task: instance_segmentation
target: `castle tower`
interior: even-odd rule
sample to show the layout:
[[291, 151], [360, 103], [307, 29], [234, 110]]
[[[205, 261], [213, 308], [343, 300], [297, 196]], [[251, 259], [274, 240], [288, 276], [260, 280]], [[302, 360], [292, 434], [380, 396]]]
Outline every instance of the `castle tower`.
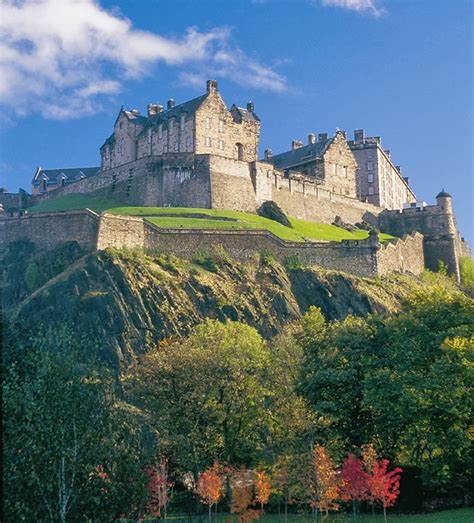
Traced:
[[452, 198], [450, 194], [448, 193], [443, 189], [442, 190], [436, 197], [436, 201], [438, 206], [443, 209], [446, 213], [455, 214], [453, 213], [452, 202]]

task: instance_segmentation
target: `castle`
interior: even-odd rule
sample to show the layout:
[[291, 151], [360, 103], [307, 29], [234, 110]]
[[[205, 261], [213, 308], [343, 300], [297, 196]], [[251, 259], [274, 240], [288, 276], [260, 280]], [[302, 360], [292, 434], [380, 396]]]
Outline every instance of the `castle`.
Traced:
[[[333, 137], [325, 133], [309, 134], [307, 144], [293, 139], [290, 150], [274, 155], [270, 149], [265, 150], [264, 159], [258, 159], [260, 120], [251, 101], [243, 108], [233, 105], [228, 109], [214, 80], [208, 80], [205, 94], [181, 104], [169, 99], [167, 105], [149, 104], [146, 116], [135, 109], [128, 111], [122, 107], [114, 123], [114, 130], [100, 148], [101, 168], [37, 170], [33, 179], [30, 205], [63, 195], [79, 193], [110, 197], [127, 204], [142, 206], [210, 208], [256, 212], [264, 202], [273, 201], [288, 215], [307, 220], [330, 223], [364, 224], [399, 237], [406, 235], [423, 235], [421, 256], [426, 267], [437, 270], [440, 259], [459, 279], [459, 257], [469, 252], [457, 230], [450, 195], [443, 191], [438, 194], [436, 205], [429, 206], [417, 200], [407, 178], [402, 176], [401, 168], [392, 163], [390, 151], [382, 149], [380, 137], [366, 137], [362, 129], [355, 130], [353, 140], [348, 140], [345, 132], [338, 130]], [[409, 257], [419, 255], [408, 251], [398, 254], [398, 265], [390, 266], [394, 270], [407, 270]], [[0, 202], [7, 200], [0, 193]]]

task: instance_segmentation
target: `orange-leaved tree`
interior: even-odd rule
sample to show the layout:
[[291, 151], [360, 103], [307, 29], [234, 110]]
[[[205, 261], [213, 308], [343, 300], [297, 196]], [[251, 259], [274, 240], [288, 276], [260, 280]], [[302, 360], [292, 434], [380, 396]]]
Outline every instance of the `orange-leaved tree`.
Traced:
[[212, 516], [212, 512], [211, 510], [213, 505], [217, 505], [223, 494], [224, 490], [224, 481], [219, 464], [216, 462], [213, 466], [201, 473], [197, 482], [196, 491], [202, 502], [208, 505], [209, 513], [209, 522], [211, 522]]
[[255, 499], [260, 505], [261, 514], [263, 514], [263, 506], [268, 503], [271, 491], [271, 485], [269, 476], [263, 471], [256, 471], [255, 476]]
[[259, 518], [259, 511], [251, 508], [251, 505], [254, 503], [253, 492], [254, 483], [253, 478], [253, 473], [242, 467], [239, 469], [233, 470], [230, 477], [231, 497], [230, 511], [238, 516], [240, 523], [250, 523]]
[[338, 498], [340, 481], [339, 481], [334, 463], [327, 450], [322, 446], [318, 445], [314, 447], [311, 457], [311, 481], [309, 486], [310, 504], [313, 510], [318, 510], [325, 513], [327, 518], [329, 510], [338, 510], [339, 506], [336, 500]]

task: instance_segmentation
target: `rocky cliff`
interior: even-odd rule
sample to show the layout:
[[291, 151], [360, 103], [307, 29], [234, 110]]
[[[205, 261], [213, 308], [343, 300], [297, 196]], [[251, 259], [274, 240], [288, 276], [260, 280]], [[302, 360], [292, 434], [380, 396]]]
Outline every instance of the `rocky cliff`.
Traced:
[[409, 291], [424, 285], [421, 279], [402, 275], [373, 279], [359, 278], [342, 273], [313, 268], [285, 267], [270, 259], [264, 259], [260, 264], [242, 265], [230, 260], [225, 253], [199, 253], [193, 263], [173, 257], [128, 251], [85, 252], [73, 242], [51, 251], [38, 251], [30, 242], [17, 242], [11, 245], [2, 262], [3, 280], [3, 303], [5, 314], [17, 328], [33, 333], [43, 333], [52, 344], [64, 329], [82, 341], [84, 351], [94, 351], [117, 367], [129, 364], [148, 347], [166, 338], [184, 336], [193, 326], [207, 317], [242, 321], [256, 327], [263, 336], [268, 338], [278, 333], [284, 325], [300, 317], [312, 304], [320, 307], [327, 318], [336, 320], [350, 314], [362, 316], [396, 310]]

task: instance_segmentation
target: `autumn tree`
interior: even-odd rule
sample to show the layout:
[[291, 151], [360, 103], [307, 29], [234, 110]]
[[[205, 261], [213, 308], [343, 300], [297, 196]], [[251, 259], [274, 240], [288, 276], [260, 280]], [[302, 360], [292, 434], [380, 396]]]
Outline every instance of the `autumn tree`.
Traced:
[[247, 470], [243, 467], [232, 471], [230, 477], [231, 497], [230, 512], [237, 515], [240, 523], [250, 523], [259, 518], [259, 511], [252, 508], [254, 501], [253, 491], [254, 487], [254, 481], [252, 471]]
[[171, 490], [174, 484], [173, 482], [169, 480], [168, 466], [168, 462], [165, 457], [161, 457], [157, 466], [155, 467], [150, 466], [146, 468], [146, 474], [148, 478], [147, 489], [148, 495], [147, 510], [149, 514], [154, 517], [160, 517], [163, 515], [166, 521], [166, 509], [171, 497]]
[[329, 510], [338, 510], [339, 506], [336, 501], [339, 491], [339, 481], [334, 463], [328, 452], [323, 446], [318, 445], [314, 447], [311, 457], [312, 480], [309, 486], [310, 502], [313, 509], [318, 510], [322, 513], [325, 512], [327, 518]]
[[341, 471], [341, 483], [339, 493], [340, 498], [344, 501], [352, 503], [353, 511], [353, 516], [355, 519], [356, 513], [356, 503], [366, 499], [368, 492], [368, 485], [369, 475], [365, 469], [363, 462], [357, 458], [354, 454], [349, 454], [344, 460]]
[[260, 504], [261, 514], [263, 514], [263, 506], [268, 503], [269, 497], [270, 499], [271, 487], [270, 479], [264, 471], [256, 471], [255, 476], [255, 498], [256, 502]]
[[383, 506], [384, 520], [387, 521], [386, 513], [386, 509], [394, 504], [399, 494], [400, 479], [402, 471], [402, 469], [398, 467], [391, 471], [387, 471], [389, 461], [385, 459], [377, 461], [373, 464], [373, 473], [368, 476], [368, 489], [369, 499], [374, 502], [378, 502]]
[[214, 465], [200, 474], [197, 483], [196, 490], [202, 502], [208, 504], [209, 516], [209, 521], [210, 523], [212, 518], [211, 513], [212, 506], [217, 504], [223, 495], [225, 486], [218, 462], [213, 464]]

